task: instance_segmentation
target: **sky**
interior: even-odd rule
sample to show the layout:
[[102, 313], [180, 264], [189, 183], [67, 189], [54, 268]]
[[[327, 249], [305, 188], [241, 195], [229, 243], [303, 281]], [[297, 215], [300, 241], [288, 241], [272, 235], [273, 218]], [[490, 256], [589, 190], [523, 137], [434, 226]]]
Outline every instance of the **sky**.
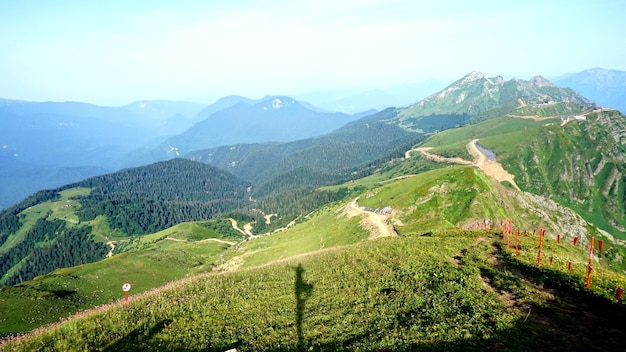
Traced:
[[78, 101], [101, 105], [121, 106], [142, 99], [207, 100], [233, 94], [254, 98], [280, 94], [290, 95], [325, 90], [357, 88], [382, 88], [434, 79], [451, 82], [474, 70], [493, 76], [500, 75], [525, 79], [538, 74], [553, 77], [597, 67], [626, 71], [626, 0], [489, 1], [394, 0], [200, 1], [106, 1], [30, 0], [0, 2], [0, 98], [36, 101]]

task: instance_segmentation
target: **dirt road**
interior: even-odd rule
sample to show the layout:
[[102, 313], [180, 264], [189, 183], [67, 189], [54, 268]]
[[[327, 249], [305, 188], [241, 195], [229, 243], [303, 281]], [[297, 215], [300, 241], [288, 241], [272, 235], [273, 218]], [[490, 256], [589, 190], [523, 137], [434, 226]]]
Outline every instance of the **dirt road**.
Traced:
[[254, 236], [252, 232], [251, 233], [252, 226], [253, 225], [249, 223], [245, 225], [243, 231], [242, 229], [238, 227], [238, 223], [235, 219], [231, 218], [229, 218], [230, 221], [233, 228], [244, 235], [250, 237]]
[[478, 139], [473, 139], [467, 146], [468, 151], [474, 158], [473, 164], [480, 169], [487, 175], [495, 179], [496, 181], [501, 182], [506, 181], [510, 183], [513, 187], [519, 191], [521, 191], [517, 184], [516, 184], [514, 180], [514, 176], [509, 173], [504, 169], [500, 163], [494, 160], [492, 161], [488, 160], [484, 153], [479, 150], [476, 145]]
[[369, 239], [392, 236], [398, 236], [392, 226], [388, 224], [389, 215], [381, 215], [360, 208], [358, 204], [358, 197], [346, 206], [346, 213], [350, 216], [356, 216], [361, 214], [365, 215], [361, 223], [364, 228], [370, 232]]
[[514, 175], [512, 175], [505, 170], [499, 162], [495, 161], [489, 161], [485, 155], [476, 146], [478, 139], [474, 139], [467, 144], [467, 150], [474, 159], [472, 162], [459, 157], [451, 158], [444, 157], [436, 154], [431, 153], [428, 151], [434, 148], [430, 147], [423, 147], [411, 149], [405, 153], [405, 158], [410, 158], [410, 152], [420, 152], [425, 157], [431, 160], [439, 162], [446, 162], [478, 167], [480, 169], [487, 175], [499, 182], [508, 181], [513, 187], [519, 191], [520, 189], [514, 180]]

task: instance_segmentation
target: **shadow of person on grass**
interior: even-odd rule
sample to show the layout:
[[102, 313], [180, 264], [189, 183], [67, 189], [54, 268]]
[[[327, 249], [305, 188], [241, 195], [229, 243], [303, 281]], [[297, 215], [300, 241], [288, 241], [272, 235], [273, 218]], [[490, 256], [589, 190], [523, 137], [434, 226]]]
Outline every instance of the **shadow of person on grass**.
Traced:
[[297, 350], [305, 350], [305, 344], [302, 329], [302, 325], [304, 314], [305, 307], [305, 303], [312, 293], [313, 289], [313, 284], [306, 282], [303, 277], [304, 272], [305, 270], [300, 263], [295, 269], [296, 274], [295, 279], [295, 285], [294, 289], [296, 298], [296, 326], [297, 330], [298, 340]]

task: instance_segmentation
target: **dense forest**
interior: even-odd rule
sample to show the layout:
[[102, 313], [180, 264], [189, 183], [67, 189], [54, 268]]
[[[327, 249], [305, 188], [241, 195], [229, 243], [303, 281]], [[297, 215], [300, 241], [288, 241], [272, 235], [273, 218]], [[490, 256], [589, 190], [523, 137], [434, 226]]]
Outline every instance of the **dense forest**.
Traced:
[[8, 237], [10, 235], [16, 232], [20, 228], [22, 224], [19, 216], [20, 212], [28, 208], [29, 207], [39, 203], [58, 198], [58, 192], [64, 188], [60, 188], [56, 190], [41, 190], [28, 197], [18, 204], [6, 209], [0, 211], [0, 245], [4, 244]]
[[[27, 233], [25, 239], [10, 250], [0, 253], [0, 276], [5, 285], [13, 285], [50, 272], [58, 268], [69, 267], [103, 259], [108, 251], [108, 247], [104, 243], [95, 242], [90, 234], [91, 228], [87, 226], [72, 228], [67, 227], [65, 221], [60, 220], [48, 221], [41, 218], [35, 224]], [[13, 268], [18, 268], [12, 272], [8, 272]]]
[[[290, 176], [286, 174], [296, 171], [301, 173], [308, 169], [318, 174], [307, 179], [328, 178], [330, 175], [350, 170], [367, 168], [367, 164], [375, 160], [392, 158], [391, 154], [397, 154], [399, 149], [404, 149], [402, 153], [424, 138], [424, 134], [409, 132], [387, 121], [396, 116], [396, 109], [391, 108], [347, 124], [333, 132], [323, 136], [287, 143], [242, 144], [233, 146], [226, 146], [189, 153], [186, 157], [222, 168], [250, 182], [260, 190], [265, 182], [276, 183], [275, 178], [284, 178], [279, 182], [284, 184]], [[291, 176], [296, 182], [290, 186], [272, 187], [272, 191], [300, 187], [305, 183]], [[267, 189], [260, 194], [268, 194]], [[331, 182], [340, 182], [341, 178]], [[315, 186], [324, 182], [316, 182]]]
[[72, 185], [91, 188], [91, 194], [77, 198], [83, 207], [77, 213], [81, 221], [91, 220], [100, 215], [106, 216], [110, 227], [131, 235], [155, 232], [185, 221], [193, 221], [209, 219], [222, 213], [245, 207], [248, 203], [247, 197], [249, 184], [224, 171], [208, 165], [184, 159], [176, 159], [168, 161], [161, 162], [142, 167], [128, 169], [112, 174], [94, 177]]
[[410, 126], [411, 128], [416, 129], [422, 130], [427, 133], [430, 133], [463, 126], [468, 120], [470, 118], [468, 114], [432, 114], [427, 116], [421, 117], [419, 120], [415, 120]]

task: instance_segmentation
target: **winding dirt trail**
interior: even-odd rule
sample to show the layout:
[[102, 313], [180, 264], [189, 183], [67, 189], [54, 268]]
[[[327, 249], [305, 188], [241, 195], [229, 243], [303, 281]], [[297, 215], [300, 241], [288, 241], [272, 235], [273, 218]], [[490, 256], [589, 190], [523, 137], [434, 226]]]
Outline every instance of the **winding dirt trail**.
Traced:
[[474, 139], [467, 144], [467, 149], [474, 159], [472, 162], [459, 157], [451, 158], [444, 157], [436, 154], [431, 153], [428, 151], [434, 148], [430, 147], [422, 147], [411, 149], [404, 154], [406, 159], [410, 158], [411, 152], [420, 152], [424, 157], [437, 162], [446, 162], [478, 167], [480, 169], [487, 175], [499, 182], [508, 181], [516, 190], [521, 191], [520, 189], [514, 180], [514, 175], [512, 175], [505, 170], [500, 163], [494, 160], [489, 160], [484, 153], [480, 151], [476, 145], [479, 139]]
[[187, 242], [187, 240], [186, 240], [170, 237], [169, 236], [165, 238], [165, 240], [169, 240], [177, 242]]
[[222, 243], [226, 244], [231, 245], [231, 246], [236, 244], [236, 242], [232, 242], [220, 239], [214, 238], [207, 238], [209, 239], [205, 239], [197, 242], [205, 242], [210, 241]]
[[[237, 242], [232, 242], [220, 239], [214, 238], [208, 238], [195, 242], [201, 242], [212, 241], [227, 244], [231, 245], [235, 245], [236, 243]], [[190, 242], [187, 240], [170, 237], [169, 236], [164, 239], [167, 240], [178, 242]]]
[[246, 236], [251, 237], [255, 235], [251, 232], [252, 226], [253, 225], [249, 223], [245, 225], [244, 224], [244, 229], [242, 229], [238, 227], [238, 223], [235, 219], [231, 218], [229, 218], [230, 221], [233, 228], [242, 234]]
[[370, 232], [369, 239], [374, 239], [376, 238], [393, 236], [397, 237], [398, 235], [393, 228], [388, 222], [390, 215], [385, 215], [377, 214], [373, 212], [364, 210], [358, 206], [358, 198], [356, 198], [345, 207], [348, 216], [356, 216], [362, 214], [364, 215], [362, 222], [363, 227]]
[[106, 258], [109, 258], [113, 256], [113, 252], [115, 248], [115, 242], [111, 241], [109, 241], [105, 243], [110, 246], [110, 251], [107, 253]]

